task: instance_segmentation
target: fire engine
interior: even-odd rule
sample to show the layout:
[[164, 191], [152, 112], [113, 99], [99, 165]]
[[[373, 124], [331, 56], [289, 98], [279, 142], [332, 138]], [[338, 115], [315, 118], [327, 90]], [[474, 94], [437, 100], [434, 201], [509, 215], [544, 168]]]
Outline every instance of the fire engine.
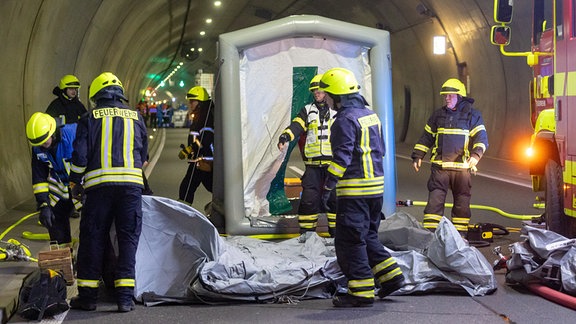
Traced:
[[527, 151], [530, 173], [532, 180], [532, 189], [536, 192], [544, 192], [543, 198], [545, 204], [543, 218], [548, 229], [570, 238], [576, 237], [576, 75], [576, 0], [532, 0], [532, 34], [531, 50], [527, 52], [507, 52], [504, 47], [509, 44], [511, 33], [510, 24], [512, 20], [514, 8], [514, 0], [494, 0], [494, 21], [498, 24], [491, 27], [491, 42], [499, 46], [502, 54], [508, 56], [524, 56], [534, 75], [529, 85], [531, 123], [534, 131], [531, 137], [530, 147]]

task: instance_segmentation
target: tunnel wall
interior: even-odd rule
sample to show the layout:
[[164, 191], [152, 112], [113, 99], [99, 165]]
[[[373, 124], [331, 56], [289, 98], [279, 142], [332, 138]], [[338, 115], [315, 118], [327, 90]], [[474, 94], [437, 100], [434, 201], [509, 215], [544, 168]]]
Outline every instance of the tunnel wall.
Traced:
[[[0, 28], [2, 76], [0, 80], [1, 145], [0, 154], [0, 215], [32, 197], [30, 163], [30, 150], [25, 137], [25, 122], [34, 111], [43, 111], [54, 97], [51, 92], [63, 75], [72, 73], [79, 77], [82, 84], [80, 99], [88, 107], [88, 86], [92, 79], [103, 71], [113, 71], [123, 82], [129, 99], [134, 103], [139, 97], [139, 89], [149, 82], [143, 76], [161, 54], [170, 58], [172, 54], [168, 48], [176, 48], [180, 31], [168, 17], [181, 17], [187, 8], [185, 2], [141, 0], [90, 1], [4, 0], [0, 2]], [[483, 111], [490, 142], [487, 155], [508, 159], [517, 159], [517, 142], [530, 134], [528, 106], [528, 83], [531, 74], [523, 58], [501, 57], [498, 48], [489, 43], [489, 27], [492, 23], [492, 1], [476, 0], [449, 1], [439, 0], [424, 1], [435, 13], [435, 17], [424, 17], [414, 9], [422, 1], [414, 0], [359, 1], [353, 2], [319, 0], [300, 6], [303, 12], [296, 10], [287, 14], [317, 14], [330, 18], [373, 27], [384, 20], [391, 36], [394, 116], [397, 139], [401, 131], [406, 133], [405, 144], [412, 145], [420, 135], [430, 113], [442, 103], [437, 90], [447, 78], [457, 75], [456, 56], [460, 62], [465, 62], [469, 76], [471, 94], [476, 100], [476, 106]], [[529, 48], [529, 22], [530, 10], [518, 4], [513, 25], [512, 44], [507, 50], [525, 51]], [[432, 56], [432, 35], [443, 32], [440, 21], [451, 39], [452, 49], [444, 56]], [[404, 96], [407, 88], [411, 95], [411, 111], [407, 118]], [[197, 10], [200, 3], [193, 0], [191, 11]]]

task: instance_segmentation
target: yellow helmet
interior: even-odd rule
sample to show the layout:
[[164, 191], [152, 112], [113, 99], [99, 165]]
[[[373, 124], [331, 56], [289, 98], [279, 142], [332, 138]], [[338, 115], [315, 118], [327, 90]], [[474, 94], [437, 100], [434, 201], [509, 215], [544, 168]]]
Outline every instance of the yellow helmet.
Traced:
[[93, 80], [90, 86], [89, 93], [89, 98], [91, 99], [101, 90], [106, 87], [113, 86], [119, 86], [122, 90], [123, 93], [125, 91], [121, 82], [115, 75], [110, 72], [104, 72], [97, 77]]
[[207, 91], [204, 87], [199, 86], [195, 86], [189, 90], [186, 96], [187, 99], [190, 100], [206, 101], [210, 99], [209, 95]]
[[59, 89], [63, 90], [67, 88], [80, 88], [80, 83], [77, 77], [73, 75], [66, 75], [61, 78], [61, 79], [59, 83]]
[[319, 89], [331, 94], [336, 95], [343, 95], [355, 93], [359, 92], [360, 87], [353, 73], [349, 70], [342, 68], [332, 68], [322, 75], [319, 86]]
[[316, 75], [311, 79], [309, 87], [309, 91], [313, 92], [314, 90], [319, 89], [319, 87], [320, 81], [323, 75], [324, 74], [320, 74]]
[[466, 96], [466, 88], [464, 84], [459, 80], [455, 78], [451, 78], [446, 81], [442, 86], [440, 93], [441, 95], [450, 94], [457, 94], [461, 96]]
[[45, 113], [39, 112], [35, 112], [31, 117], [27, 123], [26, 128], [26, 132], [29, 143], [33, 146], [39, 146], [43, 144], [53, 135], [56, 130], [57, 125], [55, 119], [51, 116]]

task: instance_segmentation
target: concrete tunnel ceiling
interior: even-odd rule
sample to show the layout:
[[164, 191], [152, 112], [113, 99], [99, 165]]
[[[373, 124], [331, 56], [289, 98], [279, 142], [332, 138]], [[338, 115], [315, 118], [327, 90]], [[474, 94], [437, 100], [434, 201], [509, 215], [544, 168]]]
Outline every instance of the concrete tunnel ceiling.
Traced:
[[[121, 78], [132, 105], [140, 99], [140, 91], [149, 86], [156, 87], [159, 76], [166, 76], [181, 62], [185, 62], [173, 79], [185, 81], [182, 89], [177, 84], [163, 88], [182, 98], [193, 83], [195, 74], [199, 69], [215, 74], [218, 69], [216, 47], [217, 35], [293, 15], [317, 15], [361, 25], [390, 31], [393, 63], [393, 94], [396, 128], [396, 140], [413, 144], [419, 136], [431, 111], [442, 104], [438, 89], [447, 78], [460, 75], [468, 84], [471, 96], [476, 99], [478, 108], [482, 109], [490, 138], [489, 155], [514, 160], [515, 138], [530, 136], [527, 90], [531, 72], [522, 59], [501, 57], [497, 47], [490, 44], [489, 31], [492, 24], [492, 1], [480, 0], [445, 1], [439, 0], [221, 0], [221, 6], [216, 7], [213, 0], [106, 0], [96, 1], [5, 0], [0, 2], [0, 38], [4, 46], [0, 54], [4, 67], [0, 86], [4, 105], [0, 106], [6, 118], [0, 120], [2, 130], [18, 135], [16, 141], [2, 140], [4, 154], [0, 152], [0, 164], [8, 167], [0, 168], [0, 213], [32, 197], [30, 186], [29, 151], [24, 132], [25, 121], [34, 111], [43, 111], [53, 98], [51, 91], [63, 74], [76, 74], [82, 82], [81, 99], [88, 106], [88, 86], [92, 79], [103, 71], [112, 71]], [[529, 48], [529, 31], [525, 28], [515, 28], [512, 43], [508, 50], [524, 51]], [[451, 43], [446, 55], [436, 56], [432, 54], [432, 39], [433, 35], [446, 35]], [[182, 57], [183, 45], [194, 41], [204, 49], [199, 58], [190, 61]], [[528, 26], [529, 9], [517, 4], [514, 24]]]

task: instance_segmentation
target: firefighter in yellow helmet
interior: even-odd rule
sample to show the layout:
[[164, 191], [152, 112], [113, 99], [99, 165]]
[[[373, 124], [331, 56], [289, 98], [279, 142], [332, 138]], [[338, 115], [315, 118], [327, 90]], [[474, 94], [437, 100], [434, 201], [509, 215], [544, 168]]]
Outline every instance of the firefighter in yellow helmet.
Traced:
[[39, 212], [39, 220], [48, 230], [51, 241], [56, 241], [60, 245], [70, 246], [71, 241], [70, 224], [69, 220], [75, 209], [80, 207], [80, 202], [72, 199], [69, 190], [69, 161], [72, 157], [73, 143], [76, 133], [76, 124], [59, 125], [53, 117], [45, 113], [36, 112], [29, 119], [26, 126], [26, 134], [29, 142], [32, 147], [32, 157], [31, 161], [32, 171], [32, 185]]
[[90, 99], [95, 105], [89, 114], [85, 114], [79, 121], [72, 159], [70, 184], [74, 197], [82, 196], [86, 191], [84, 209], [80, 226], [80, 244], [77, 256], [77, 277], [78, 295], [70, 300], [71, 308], [90, 311], [96, 309], [98, 297], [99, 281], [103, 274], [103, 267], [112, 222], [116, 226], [118, 253], [114, 282], [118, 312], [128, 312], [134, 309], [133, 295], [135, 284], [135, 257], [142, 224], [142, 193], [144, 186], [142, 174], [142, 168], [147, 159], [148, 144], [144, 117], [128, 106], [122, 83], [115, 75], [109, 72], [104, 72], [94, 79], [90, 86], [89, 93]]
[[195, 86], [189, 90], [186, 97], [189, 102], [189, 109], [188, 114], [190, 122], [189, 134], [186, 146], [181, 145], [182, 149], [179, 154], [179, 159], [187, 159], [189, 164], [187, 171], [179, 186], [179, 200], [192, 204], [194, 200], [195, 193], [200, 184], [203, 184], [207, 191], [212, 192], [213, 174], [212, 169], [213, 165], [214, 139], [214, 117], [213, 113], [214, 107], [213, 103], [206, 89], [200, 86]]
[[53, 100], [47, 108], [46, 113], [57, 119], [60, 119], [61, 124], [77, 123], [82, 114], [86, 113], [86, 108], [79, 99], [79, 95], [80, 83], [77, 77], [73, 75], [64, 75], [59, 82], [59, 85], [55, 87], [52, 92], [57, 98]]
[[431, 152], [431, 173], [427, 185], [429, 192], [427, 204], [424, 210], [423, 226], [434, 232], [444, 214], [444, 207], [448, 190], [452, 191], [454, 204], [451, 212], [452, 222], [463, 237], [466, 237], [471, 214], [470, 208], [471, 188], [471, 171], [475, 172], [476, 166], [488, 147], [488, 139], [481, 112], [473, 107], [474, 99], [467, 97], [466, 88], [462, 82], [455, 78], [450, 78], [441, 86], [440, 94], [444, 96], [445, 105], [434, 111], [428, 120], [422, 135], [415, 145], [412, 153], [413, 167], [417, 173], [420, 169], [422, 160], [428, 152]]
[[325, 206], [321, 200], [328, 167], [332, 158], [330, 139], [330, 128], [334, 120], [335, 111], [330, 108], [326, 101], [326, 94], [318, 88], [322, 74], [318, 74], [311, 79], [308, 89], [313, 93], [314, 101], [304, 106], [280, 136], [277, 145], [280, 150], [284, 150], [290, 141], [300, 139], [302, 133], [306, 140], [302, 151], [304, 163], [306, 167], [301, 181], [302, 192], [298, 210], [298, 219], [301, 233], [316, 230], [319, 213], [326, 213], [328, 221], [330, 235], [333, 236], [336, 219], [336, 197], [333, 193]]
[[[404, 282], [404, 277], [397, 263], [385, 249], [378, 238], [378, 230], [382, 215], [384, 180], [383, 159], [385, 152], [381, 123], [375, 112], [368, 108], [366, 100], [359, 92], [360, 87], [353, 73], [345, 68], [333, 68], [324, 73], [320, 81], [320, 89], [326, 92], [338, 112], [331, 128], [332, 161], [328, 169], [328, 176], [324, 188], [327, 192], [335, 190], [338, 198], [336, 219], [335, 248], [338, 263], [348, 281], [347, 293], [337, 293], [332, 300], [335, 307], [370, 307], [374, 302], [376, 283], [380, 285], [378, 296], [382, 298], [401, 288]], [[326, 194], [322, 200], [328, 199]]]

